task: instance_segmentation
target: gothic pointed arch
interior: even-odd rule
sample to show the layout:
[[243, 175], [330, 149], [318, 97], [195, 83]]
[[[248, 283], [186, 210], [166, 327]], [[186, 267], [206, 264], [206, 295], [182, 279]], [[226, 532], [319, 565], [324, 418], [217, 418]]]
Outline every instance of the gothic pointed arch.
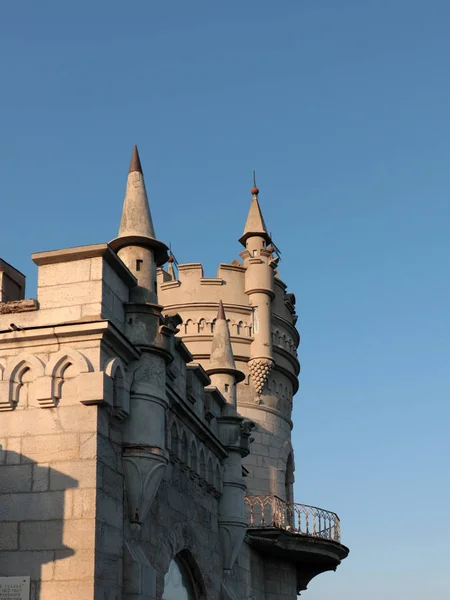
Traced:
[[78, 373], [92, 372], [94, 370], [92, 365], [88, 358], [75, 349], [69, 348], [64, 348], [52, 355], [45, 369], [45, 374], [56, 378], [61, 377], [65, 369], [70, 365], [72, 365]]
[[169, 431], [170, 437], [169, 447], [170, 447], [171, 458], [176, 460], [180, 457], [179, 446], [179, 432], [177, 424], [174, 419], [171, 423]]
[[214, 486], [214, 473], [212, 457], [210, 455], [207, 462], [207, 478], [206, 476], [207, 481], [210, 486]]
[[193, 472], [197, 474], [199, 470], [198, 463], [198, 453], [197, 444], [195, 439], [192, 439], [190, 447], [190, 467]]
[[13, 358], [9, 361], [7, 366], [2, 372], [3, 376], [2, 385], [0, 389], [0, 411], [10, 410], [14, 410], [19, 403], [22, 394], [25, 390], [34, 396], [35, 388], [34, 384], [39, 378], [43, 377], [45, 366], [42, 360], [30, 353], [24, 352]]
[[220, 466], [218, 462], [217, 461], [215, 466], [214, 481], [214, 485], [218, 493], [221, 493], [221, 484], [222, 480]]
[[191, 551], [185, 548], [178, 553], [169, 563], [169, 567], [164, 577], [164, 588], [162, 600], [178, 600], [178, 598], [182, 598], [186, 600], [205, 600], [203, 578]]
[[290, 440], [286, 440], [281, 448], [280, 455], [278, 462], [278, 470], [284, 473], [285, 484], [284, 487], [285, 498], [287, 502], [294, 502], [295, 465], [293, 448]]
[[[191, 600], [206, 600], [206, 581], [214, 576], [214, 563], [209, 560], [202, 560], [204, 553], [197, 534], [192, 524], [188, 521], [177, 521], [168, 533], [159, 539], [158, 567], [165, 574], [164, 581], [162, 600], [180, 597], [170, 593], [169, 573], [175, 561], [178, 570], [184, 574], [187, 582], [187, 589], [183, 590], [184, 594], [180, 598]], [[173, 591], [178, 592], [176, 587]], [[174, 570], [171, 575], [175, 575]]]
[[183, 432], [181, 438], [181, 458], [183, 463], [187, 466], [189, 462], [189, 448], [187, 436], [186, 431], [183, 430]]
[[61, 399], [67, 404], [73, 404], [79, 402], [87, 405], [107, 403], [111, 402], [107, 379], [103, 371], [95, 371], [93, 366], [89, 359], [80, 352], [72, 348], [65, 348], [52, 355], [45, 369], [45, 375], [40, 382], [40, 388], [38, 400], [42, 407], [56, 406]]
[[107, 376], [110, 377], [113, 383], [112, 396], [113, 415], [119, 420], [123, 420], [129, 415], [130, 409], [130, 383], [127, 371], [123, 363], [120, 358], [116, 357], [108, 362], [104, 370]]
[[203, 448], [201, 448], [199, 454], [199, 474], [202, 479], [206, 480], [206, 465], [205, 454]]

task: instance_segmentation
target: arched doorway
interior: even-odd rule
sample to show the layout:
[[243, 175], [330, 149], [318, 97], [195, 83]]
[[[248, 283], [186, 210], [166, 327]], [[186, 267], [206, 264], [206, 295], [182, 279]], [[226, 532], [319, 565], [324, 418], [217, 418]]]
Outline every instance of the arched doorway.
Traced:
[[190, 553], [183, 551], [176, 556], [170, 563], [169, 568], [164, 578], [164, 591], [162, 596], [162, 600], [202, 600], [203, 597], [198, 575], [193, 567]]

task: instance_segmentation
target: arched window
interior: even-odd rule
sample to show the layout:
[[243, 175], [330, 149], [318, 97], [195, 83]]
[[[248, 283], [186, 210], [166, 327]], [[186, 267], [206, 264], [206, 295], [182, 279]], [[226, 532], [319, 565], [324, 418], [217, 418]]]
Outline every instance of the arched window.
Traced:
[[201, 600], [202, 597], [199, 583], [195, 575], [190, 567], [189, 561], [183, 556], [183, 552], [173, 559], [170, 563], [168, 571], [164, 578], [164, 591], [162, 596], [162, 600]]
[[199, 471], [198, 470], [197, 448], [194, 440], [193, 440], [191, 444], [191, 465], [190, 463], [191, 469], [195, 472]]
[[178, 430], [175, 422], [173, 422], [171, 428], [171, 442], [170, 449], [171, 447], [171, 452], [175, 457], [179, 457], [179, 445]]
[[189, 448], [186, 433], [187, 432], [183, 432], [181, 442], [181, 457], [183, 462], [188, 466]]
[[288, 457], [286, 465], [285, 480], [285, 494], [287, 502], [293, 502], [294, 498], [293, 497], [294, 471], [294, 466], [293, 457], [291, 452]]

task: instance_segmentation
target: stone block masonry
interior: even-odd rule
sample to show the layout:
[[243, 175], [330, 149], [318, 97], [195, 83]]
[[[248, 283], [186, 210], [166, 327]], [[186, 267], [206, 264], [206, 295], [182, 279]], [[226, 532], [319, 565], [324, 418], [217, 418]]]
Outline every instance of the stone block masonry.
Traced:
[[[92, 446], [97, 439], [97, 408], [80, 405], [50, 409], [30, 408], [26, 411], [2, 412], [2, 437], [0, 455], [0, 576], [31, 575], [31, 599], [71, 598], [75, 600], [86, 600], [93, 585], [95, 556], [97, 461], [91, 457], [96, 453]], [[70, 429], [66, 431], [63, 423], [70, 421]]]

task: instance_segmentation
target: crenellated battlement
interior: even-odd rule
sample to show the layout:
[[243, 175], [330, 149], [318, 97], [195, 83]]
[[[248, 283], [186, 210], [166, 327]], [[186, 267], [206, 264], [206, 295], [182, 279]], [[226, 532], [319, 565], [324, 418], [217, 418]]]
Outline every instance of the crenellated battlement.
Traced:
[[[216, 277], [205, 278], [202, 263], [188, 263], [178, 265], [178, 277], [174, 278], [169, 272], [162, 268], [157, 270], [158, 292], [158, 301], [168, 310], [190, 306], [193, 310], [211, 304], [211, 309], [215, 310], [213, 304], [217, 305], [221, 299], [227, 307], [227, 315], [230, 319], [231, 324], [235, 323], [236, 327], [239, 323], [239, 318], [233, 318], [235, 313], [252, 314], [252, 306], [245, 291], [245, 275], [247, 268], [237, 260], [232, 263], [220, 263]], [[293, 341], [299, 340], [298, 333], [295, 327], [296, 318], [295, 311], [295, 296], [287, 292], [287, 285], [276, 275], [274, 279], [273, 317], [283, 319], [286, 327], [292, 328], [291, 336]], [[252, 336], [250, 330], [248, 335]], [[207, 319], [206, 314], [203, 318]]]
[[178, 276], [175, 280], [167, 271], [161, 268], [157, 271], [158, 293], [159, 302], [167, 308], [173, 305], [178, 305], [189, 296], [207, 296], [209, 301], [218, 303], [221, 298], [224, 303], [242, 305], [249, 304], [244, 292], [245, 276], [245, 267], [236, 261], [236, 264], [221, 263], [218, 268], [216, 277], [204, 277], [204, 271], [201, 263], [195, 263], [179, 264], [178, 269]]

